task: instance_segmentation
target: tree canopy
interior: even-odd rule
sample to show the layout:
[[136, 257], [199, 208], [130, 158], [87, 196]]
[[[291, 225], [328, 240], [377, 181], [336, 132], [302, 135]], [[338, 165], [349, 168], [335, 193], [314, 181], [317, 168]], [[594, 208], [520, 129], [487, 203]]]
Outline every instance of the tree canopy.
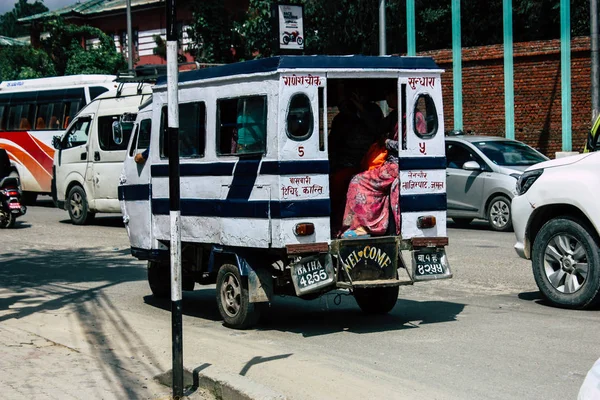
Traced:
[[[223, 2], [219, 0], [204, 0], [195, 7], [191, 34], [197, 50], [196, 57], [201, 62], [231, 62], [233, 46], [238, 60], [252, 58], [258, 53], [266, 56], [274, 53], [271, 25], [271, 6], [279, 2], [274, 0], [250, 0], [248, 10], [243, 18], [234, 21], [224, 10]], [[297, 0], [304, 5], [305, 54], [378, 54], [378, 2], [371, 0]], [[461, 5], [461, 39], [463, 47], [503, 43], [503, 17], [502, 0], [462, 0]], [[560, 38], [560, 0], [513, 0], [513, 33], [515, 42]], [[450, 48], [452, 36], [452, 13], [450, 0], [415, 0], [416, 42], [417, 51]], [[406, 53], [406, 3], [402, 0], [386, 0], [387, 38], [387, 51], [392, 54]], [[571, 36], [589, 35], [589, 2], [571, 2]]]
[[26, 0], [18, 0], [14, 7], [14, 9], [0, 16], [0, 35], [11, 37], [27, 36], [30, 30], [26, 27], [17, 23], [17, 19], [29, 16], [48, 11], [48, 8], [43, 3], [43, 1], [36, 1], [31, 4]]

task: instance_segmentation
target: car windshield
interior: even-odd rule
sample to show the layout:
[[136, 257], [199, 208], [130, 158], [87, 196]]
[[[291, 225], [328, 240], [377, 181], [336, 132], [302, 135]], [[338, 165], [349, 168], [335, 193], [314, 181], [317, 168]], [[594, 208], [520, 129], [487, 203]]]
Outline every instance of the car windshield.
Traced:
[[474, 145], [480, 150], [494, 163], [501, 166], [527, 166], [536, 164], [548, 160], [543, 155], [527, 145], [516, 141], [504, 141], [481, 141], [473, 142]]

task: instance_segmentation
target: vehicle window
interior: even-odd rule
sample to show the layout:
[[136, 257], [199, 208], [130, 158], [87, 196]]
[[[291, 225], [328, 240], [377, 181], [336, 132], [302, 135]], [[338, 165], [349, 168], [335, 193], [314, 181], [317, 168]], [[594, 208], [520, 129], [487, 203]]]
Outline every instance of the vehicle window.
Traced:
[[67, 148], [79, 146], [87, 144], [89, 130], [91, 123], [91, 118], [87, 117], [78, 119], [71, 127], [68, 133], [65, 137], [65, 141], [63, 143], [63, 148]]
[[287, 126], [287, 130], [286, 130], [288, 137], [294, 140], [306, 140], [311, 136], [313, 129], [313, 115], [310, 101], [307, 95], [303, 93], [297, 93], [291, 97], [286, 120]]
[[150, 144], [151, 126], [151, 118], [141, 120], [139, 128], [139, 136], [137, 142], [137, 148], [140, 152], [148, 148]]
[[479, 162], [479, 160], [475, 157], [473, 153], [463, 146], [458, 144], [452, 143], [446, 143], [446, 150], [447, 168], [463, 169], [462, 168], [465, 162], [471, 161], [475, 161]]
[[92, 100], [99, 96], [101, 94], [109, 90], [105, 87], [98, 87], [94, 86], [89, 88], [90, 100]]
[[415, 102], [413, 118], [413, 125], [415, 134], [422, 138], [430, 138], [436, 135], [438, 128], [438, 123], [437, 112], [434, 101], [429, 94], [420, 94]]
[[20, 104], [16, 105], [10, 106], [8, 113], [8, 124], [7, 129], [12, 130], [28, 130], [32, 129], [32, 122], [34, 115], [34, 108], [28, 104]]
[[0, 130], [5, 130], [5, 125], [4, 121], [5, 115], [6, 114], [5, 111], [7, 107], [3, 105], [0, 105]]
[[119, 118], [118, 114], [113, 116], [102, 116], [98, 118], [98, 139], [101, 151], [113, 151], [126, 150], [131, 134], [133, 127], [133, 122], [121, 122], [121, 126], [123, 131], [123, 139], [120, 144], [114, 143], [112, 128], [114, 122], [119, 122]]
[[130, 144], [129, 151], [128, 153], [130, 157], [134, 157], [134, 151], [135, 151], [137, 147], [138, 139], [139, 126], [138, 124], [134, 124], [134, 126], [132, 134], [132, 139]]
[[[183, 158], [195, 158], [204, 157], [206, 130], [206, 111], [204, 102], [198, 102], [194, 103], [185, 103], [179, 105], [179, 155]], [[169, 150], [169, 143], [167, 131], [168, 120], [167, 105], [162, 108], [161, 125], [161, 149], [160, 153], [162, 158], [168, 158]], [[148, 144], [149, 140], [150, 125], [148, 125]], [[142, 136], [140, 132], [140, 141]]]
[[220, 155], [227, 155], [234, 154], [238, 155], [249, 154], [266, 154], [267, 96], [253, 96], [238, 98], [218, 100], [217, 105], [218, 110], [217, 127], [217, 153]]
[[536, 164], [547, 160], [547, 158], [526, 144], [515, 141], [507, 140], [496, 140], [492, 141], [485, 141], [473, 142], [473, 144], [489, 158], [494, 164], [502, 166], [527, 166]]
[[66, 129], [70, 122], [74, 117], [80, 109], [81, 105], [81, 101], [77, 100], [78, 101], [71, 101], [65, 102], [65, 116], [63, 124], [62, 129]]

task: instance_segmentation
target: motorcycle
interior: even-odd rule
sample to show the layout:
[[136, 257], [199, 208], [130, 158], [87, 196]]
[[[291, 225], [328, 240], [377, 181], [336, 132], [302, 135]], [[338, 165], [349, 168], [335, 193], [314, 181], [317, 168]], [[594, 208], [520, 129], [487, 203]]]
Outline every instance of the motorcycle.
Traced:
[[302, 36], [299, 36], [299, 32], [297, 31], [289, 32], [285, 31], [282, 37], [283, 44], [287, 45], [291, 42], [295, 42], [299, 45], [302, 46], [303, 42], [303, 40]]
[[25, 214], [26, 212], [26, 206], [21, 203], [21, 192], [18, 178], [14, 177], [4, 177], [0, 182], [0, 229], [5, 228], [12, 228], [16, 222], [16, 218]]

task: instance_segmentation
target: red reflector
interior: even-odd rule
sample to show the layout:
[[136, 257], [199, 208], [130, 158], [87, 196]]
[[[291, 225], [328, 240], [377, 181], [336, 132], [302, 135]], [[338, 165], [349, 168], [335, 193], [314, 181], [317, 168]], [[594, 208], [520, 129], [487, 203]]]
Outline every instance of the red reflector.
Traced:
[[417, 227], [420, 229], [427, 229], [432, 228], [436, 226], [436, 217], [434, 216], [422, 216], [418, 218], [417, 223]]
[[8, 196], [17, 196], [18, 194], [18, 192], [16, 191], [9, 191], [8, 194]]
[[294, 231], [297, 236], [309, 236], [313, 234], [314, 234], [314, 224], [310, 223], [300, 223], [295, 226], [295, 227]]

